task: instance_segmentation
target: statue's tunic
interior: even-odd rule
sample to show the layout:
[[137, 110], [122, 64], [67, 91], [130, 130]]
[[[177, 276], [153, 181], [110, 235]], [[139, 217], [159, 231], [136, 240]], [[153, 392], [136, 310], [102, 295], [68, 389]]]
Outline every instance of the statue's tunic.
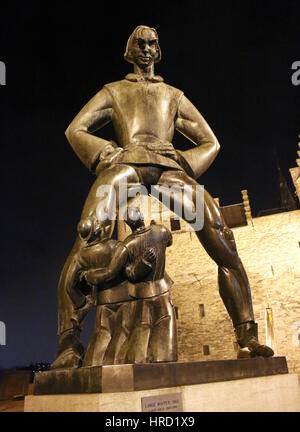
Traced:
[[[156, 258], [154, 263], [152, 263], [151, 271], [146, 274], [140, 282], [138, 281], [130, 285], [128, 291], [129, 295], [135, 298], [149, 298], [167, 292], [171, 286], [173, 282], [165, 271], [165, 260], [166, 248], [172, 244], [172, 236], [170, 231], [162, 225], [153, 224], [139, 232], [135, 232], [128, 236], [124, 241], [124, 245], [128, 251], [129, 258], [129, 262], [133, 263], [137, 263], [139, 258], [143, 255], [143, 251], [147, 248], [151, 248], [154, 250]], [[129, 278], [138, 278], [138, 265], [134, 265], [131, 270], [130, 266], [127, 267], [127, 273]]]
[[[184, 170], [194, 178], [198, 178], [211, 164], [219, 150], [219, 143], [203, 117], [195, 107], [184, 95], [182, 91], [164, 83], [162, 77], [156, 76], [149, 80], [134, 74], [130, 74], [123, 80], [107, 84], [85, 105], [72, 122], [66, 132], [69, 142], [80, 159], [89, 169], [98, 173], [107, 166], [107, 161], [101, 155], [110, 143], [116, 147], [115, 143], [92, 134], [112, 121], [119, 145], [118, 155], [113, 159], [113, 163], [158, 165], [169, 169]], [[190, 140], [197, 147], [183, 152], [174, 149], [172, 142], [175, 128]]]
[[[105, 85], [104, 89], [109, 92], [112, 99], [112, 107], [113, 111], [112, 120], [119, 144], [124, 150], [117, 159], [117, 163], [155, 164], [178, 169], [182, 169], [178, 163], [174, 161], [175, 151], [171, 142], [174, 134], [174, 119], [177, 112], [180, 99], [183, 93], [175, 88], [166, 84], [159, 80], [153, 83], [148, 81], [136, 82], [132, 73], [124, 80], [118, 82]], [[171, 157], [167, 157], [160, 153], [168, 154]]]

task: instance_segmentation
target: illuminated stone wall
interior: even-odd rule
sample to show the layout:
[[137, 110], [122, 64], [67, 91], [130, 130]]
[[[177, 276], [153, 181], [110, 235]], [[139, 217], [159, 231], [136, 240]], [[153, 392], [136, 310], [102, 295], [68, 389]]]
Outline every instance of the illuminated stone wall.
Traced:
[[[295, 186], [296, 192], [298, 196], [299, 202], [300, 200], [300, 142], [298, 143], [299, 149], [297, 153], [298, 154], [298, 158], [296, 159], [297, 167], [289, 169]], [[300, 134], [299, 137], [300, 139]]]
[[[300, 210], [252, 219], [254, 225], [233, 229], [239, 253], [244, 264], [250, 281], [255, 317], [259, 327], [259, 338], [264, 344], [266, 340], [265, 327], [265, 309], [269, 306], [273, 312], [276, 355], [286, 355], [291, 372], [300, 372], [300, 225]], [[172, 293], [175, 304], [178, 308], [178, 331], [180, 360], [195, 360], [199, 358], [212, 359], [227, 359], [236, 357], [233, 330], [230, 320], [219, 296], [217, 284], [217, 269], [215, 264], [206, 254], [194, 233], [179, 233], [173, 235], [174, 245], [168, 250], [167, 261], [167, 270], [175, 282]], [[209, 346], [210, 356], [204, 356], [204, 344]]]
[[[276, 355], [286, 356], [290, 372], [300, 372], [300, 210], [253, 218], [253, 224], [233, 229], [239, 253], [247, 272], [250, 281], [255, 317], [259, 327], [259, 338], [261, 342], [266, 343], [265, 311], [268, 306], [272, 308], [276, 349]], [[167, 271], [174, 281], [172, 296], [178, 315], [177, 324], [178, 328], [179, 360], [198, 360], [229, 359], [236, 358], [236, 344], [231, 321], [219, 296], [217, 284], [217, 267], [205, 252], [194, 233], [185, 222], [181, 221], [181, 231], [173, 231], [173, 244], [167, 251]], [[151, 217], [163, 223], [170, 228], [170, 214], [164, 210]], [[124, 230], [124, 222], [119, 222], [119, 238], [122, 239], [130, 233], [130, 229]]]

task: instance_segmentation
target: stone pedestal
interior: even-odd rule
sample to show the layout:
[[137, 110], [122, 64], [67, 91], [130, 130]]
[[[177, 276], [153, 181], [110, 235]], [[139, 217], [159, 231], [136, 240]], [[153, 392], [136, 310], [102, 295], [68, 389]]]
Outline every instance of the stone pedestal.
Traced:
[[155, 389], [225, 381], [272, 375], [287, 374], [288, 370], [285, 357], [278, 357], [264, 358], [260, 357], [252, 359], [225, 360], [217, 361], [181, 362], [113, 365], [90, 367], [85, 367], [78, 369], [63, 369], [37, 373], [34, 382], [34, 395], [90, 393], [105, 393], [147, 390]]
[[142, 398], [155, 398], [160, 396], [160, 400], [169, 400], [173, 400], [174, 394], [180, 397], [184, 412], [300, 412], [300, 390], [298, 376], [293, 374], [277, 375], [203, 384], [128, 392], [83, 394], [26, 396], [24, 412], [142, 412]]
[[285, 357], [275, 357], [271, 358], [260, 358], [217, 361], [114, 365], [75, 369], [55, 370], [36, 374], [34, 384], [34, 395], [25, 397], [25, 411], [75, 411], [120, 412], [139, 412], [146, 409], [154, 411], [175, 410], [200, 412], [217, 411], [300, 411], [300, 389], [297, 375], [289, 375]]

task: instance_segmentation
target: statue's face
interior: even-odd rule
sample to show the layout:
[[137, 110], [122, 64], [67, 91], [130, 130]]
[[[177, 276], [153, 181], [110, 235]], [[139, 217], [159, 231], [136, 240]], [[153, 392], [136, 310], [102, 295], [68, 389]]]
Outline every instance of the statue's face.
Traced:
[[129, 207], [127, 210], [127, 216], [125, 220], [125, 221], [133, 231], [138, 228], [143, 227], [145, 226], [144, 222], [144, 218], [143, 215], [139, 209], [135, 207]]
[[113, 231], [113, 224], [107, 219], [104, 221], [100, 221], [94, 216], [93, 216], [86, 219], [82, 219], [79, 223], [77, 228], [79, 233], [80, 237], [88, 243], [92, 242], [96, 240], [101, 241], [107, 240], [107, 239], [111, 238]]
[[134, 63], [138, 65], [142, 69], [148, 68], [150, 66], [154, 63], [158, 55], [158, 42], [156, 34], [150, 29], [143, 29], [142, 31], [137, 33], [134, 39], [131, 53]]

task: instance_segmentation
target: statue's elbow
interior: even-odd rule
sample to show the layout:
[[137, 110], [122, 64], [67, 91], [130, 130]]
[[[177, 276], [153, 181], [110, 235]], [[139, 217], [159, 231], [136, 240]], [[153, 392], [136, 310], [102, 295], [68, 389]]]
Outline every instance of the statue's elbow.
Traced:
[[68, 141], [70, 142], [71, 140], [72, 133], [71, 126], [70, 124], [67, 129], [65, 131], [65, 135]]
[[75, 136], [80, 129], [76, 123], [74, 122], [72, 122], [68, 127], [65, 132], [65, 136], [66, 136], [70, 144], [73, 141]]
[[221, 148], [219, 143], [217, 139], [216, 138], [214, 144], [215, 156], [217, 156], [218, 152], [219, 154], [220, 148]]
[[109, 268], [106, 273], [105, 278], [106, 281], [109, 281], [113, 279], [117, 276], [117, 271], [114, 269]]

